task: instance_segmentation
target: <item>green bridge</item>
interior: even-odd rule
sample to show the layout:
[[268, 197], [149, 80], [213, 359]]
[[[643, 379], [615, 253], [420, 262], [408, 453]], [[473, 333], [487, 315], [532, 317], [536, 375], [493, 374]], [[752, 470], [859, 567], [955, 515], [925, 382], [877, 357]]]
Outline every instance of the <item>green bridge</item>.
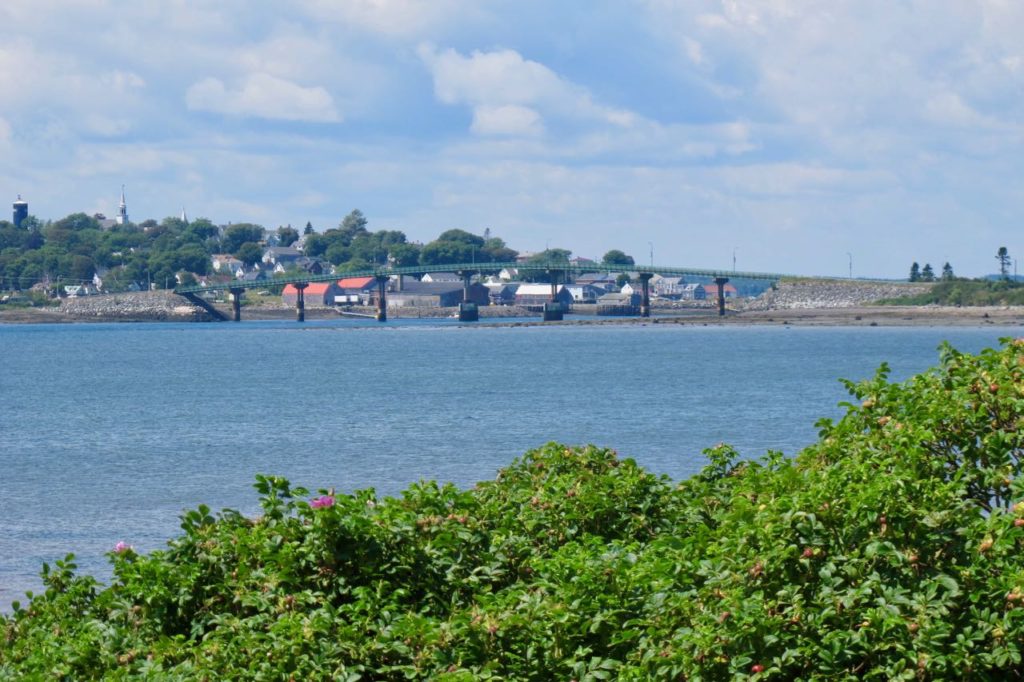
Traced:
[[225, 291], [232, 294], [233, 320], [241, 320], [241, 297], [246, 289], [292, 284], [297, 290], [296, 314], [298, 321], [304, 321], [304, 290], [309, 284], [319, 282], [333, 282], [343, 278], [373, 277], [378, 287], [376, 320], [387, 321], [387, 282], [394, 276], [417, 276], [438, 272], [454, 272], [463, 279], [465, 296], [459, 312], [460, 320], [473, 321], [479, 318], [476, 305], [468, 301], [469, 285], [473, 276], [496, 273], [506, 269], [514, 269], [519, 273], [544, 274], [551, 284], [551, 302], [544, 305], [544, 320], [561, 320], [565, 311], [556, 300], [558, 282], [566, 282], [570, 277], [590, 273], [629, 273], [637, 275], [642, 287], [641, 317], [650, 316], [649, 282], [655, 275], [670, 276], [694, 276], [711, 278], [718, 287], [719, 315], [725, 315], [723, 286], [732, 278], [753, 279], [775, 281], [787, 276], [779, 273], [746, 272], [667, 266], [580, 264], [564, 262], [534, 263], [494, 262], [396, 267], [384, 266], [344, 273], [274, 278], [255, 281], [232, 281], [204, 286], [200, 285], [177, 287], [174, 292], [207, 309], [216, 312], [199, 294], [208, 292]]

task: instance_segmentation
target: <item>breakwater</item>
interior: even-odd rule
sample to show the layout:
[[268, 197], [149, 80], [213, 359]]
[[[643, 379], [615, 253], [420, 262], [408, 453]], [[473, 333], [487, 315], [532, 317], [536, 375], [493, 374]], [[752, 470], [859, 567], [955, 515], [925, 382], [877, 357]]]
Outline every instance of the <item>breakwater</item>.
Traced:
[[185, 298], [168, 291], [155, 291], [68, 298], [61, 303], [60, 312], [71, 320], [117, 321], [207, 321], [213, 318], [208, 312], [199, 307], [188, 302]]
[[740, 304], [738, 309], [754, 311], [797, 309], [826, 309], [858, 307], [871, 304], [882, 299], [916, 295], [927, 291], [935, 284], [929, 283], [849, 281], [838, 280], [798, 280], [779, 282], [760, 296]]

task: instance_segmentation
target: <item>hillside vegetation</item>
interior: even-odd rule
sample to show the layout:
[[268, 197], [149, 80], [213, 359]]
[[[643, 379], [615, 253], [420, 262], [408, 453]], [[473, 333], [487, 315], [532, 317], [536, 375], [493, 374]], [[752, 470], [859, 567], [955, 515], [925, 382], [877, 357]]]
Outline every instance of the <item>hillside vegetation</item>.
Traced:
[[490, 480], [468, 491], [424, 481], [395, 498], [379, 498], [369, 489], [349, 495], [295, 489], [279, 477], [256, 477], [263, 511], [257, 519], [201, 507], [182, 516], [182, 533], [163, 550], [144, 556], [121, 544], [111, 552], [114, 577], [109, 588], [75, 572], [72, 558], [43, 570], [46, 590], [0, 621], [0, 678], [64, 679], [481, 680], [862, 679], [1021, 679], [1024, 635], [1024, 435], [1024, 341], [1004, 341], [1001, 348], [970, 357], [945, 346], [939, 367], [902, 383], [889, 383], [884, 365], [873, 380], [848, 385], [852, 399], [840, 421], [820, 421], [820, 440], [791, 460], [775, 452], [749, 462], [725, 445], [708, 450], [709, 466], [689, 480], [674, 484], [603, 448], [550, 444], [526, 454]]
[[938, 282], [928, 290], [909, 296], [884, 299], [879, 303], [889, 305], [927, 305], [931, 304], [955, 306], [991, 306], [1024, 305], [1024, 284], [1008, 281], [960, 280]]

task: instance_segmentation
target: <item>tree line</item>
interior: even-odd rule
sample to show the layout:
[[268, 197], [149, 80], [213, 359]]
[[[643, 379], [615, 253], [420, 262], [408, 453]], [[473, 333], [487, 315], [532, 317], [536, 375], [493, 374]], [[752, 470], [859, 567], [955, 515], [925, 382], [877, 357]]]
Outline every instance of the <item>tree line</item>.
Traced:
[[[942, 269], [941, 276], [937, 278], [930, 263], [926, 263], [922, 269], [916, 260], [911, 266], [909, 276], [909, 282], [921, 282], [952, 281], [957, 279], [949, 262], [945, 263]], [[1013, 260], [1010, 256], [1007, 247], [1001, 246], [997, 251], [996, 258], [999, 268], [1000, 279], [1010, 280], [1010, 271]]]
[[[135, 284], [141, 287], [173, 288], [179, 280], [186, 283], [213, 273], [212, 255], [229, 253], [248, 267], [260, 262], [268, 243], [289, 247], [302, 240], [304, 256], [329, 262], [339, 274], [385, 265], [400, 267], [470, 263], [514, 262], [520, 254], [486, 228], [481, 236], [462, 229], [448, 229], [426, 244], [411, 242], [401, 230], [385, 229], [372, 231], [365, 215], [357, 208], [344, 217], [337, 226], [318, 233], [308, 221], [302, 233], [289, 225], [272, 230], [256, 223], [240, 223], [218, 226], [205, 217], [187, 221], [174, 217], [103, 227], [97, 218], [78, 212], [55, 221], [43, 222], [31, 215], [18, 227], [7, 221], [0, 221], [0, 290], [26, 290], [39, 283], [50, 285], [89, 283], [97, 273], [102, 273], [105, 291], [122, 291]], [[568, 262], [572, 251], [561, 248], [549, 248], [529, 259], [538, 262]], [[616, 248], [605, 253], [604, 263], [632, 266], [634, 259]], [[299, 270], [287, 274], [302, 275]]]

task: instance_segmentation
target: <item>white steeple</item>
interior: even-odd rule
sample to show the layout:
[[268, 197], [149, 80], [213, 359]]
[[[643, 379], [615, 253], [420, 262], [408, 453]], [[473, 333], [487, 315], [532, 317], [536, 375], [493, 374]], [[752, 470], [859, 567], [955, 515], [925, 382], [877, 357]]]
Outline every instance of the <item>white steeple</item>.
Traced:
[[180, 216], [180, 220], [187, 225], [188, 221], [186, 213], [185, 208], [183, 205], [182, 208]]
[[125, 186], [122, 185], [121, 199], [117, 218], [115, 219], [117, 224], [122, 225], [126, 224], [128, 221], [128, 217], [125, 196]]

